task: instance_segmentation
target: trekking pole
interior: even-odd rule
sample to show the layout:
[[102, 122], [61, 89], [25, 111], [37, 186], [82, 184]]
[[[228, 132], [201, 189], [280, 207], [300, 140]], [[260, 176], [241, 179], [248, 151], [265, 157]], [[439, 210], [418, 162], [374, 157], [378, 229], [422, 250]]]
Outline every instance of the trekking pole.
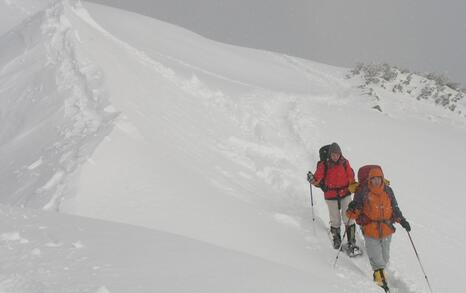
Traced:
[[312, 219], [313, 223], [312, 221], [313, 235], [316, 236], [317, 236], [315, 220], [314, 205], [312, 189], [312, 184], [310, 184], [310, 189], [311, 203]]
[[[347, 233], [347, 230], [349, 229], [345, 229], [345, 231], [343, 235], [341, 243], [337, 253], [333, 267], [335, 270], [337, 262], [341, 251], [343, 246], [344, 241], [342, 240], [344, 240]], [[348, 220], [346, 223], [345, 227], [347, 227], [348, 226], [351, 219], [349, 217]]]
[[312, 190], [312, 186], [311, 181], [312, 181], [314, 177], [312, 173], [312, 172], [309, 171], [307, 175], [307, 178], [310, 184], [310, 194], [311, 202], [312, 218], [313, 222], [315, 222], [314, 207], [313, 194]]
[[314, 206], [313, 195], [312, 188], [312, 184], [310, 184], [310, 192], [311, 202], [312, 218], [313, 222], [315, 222]]
[[414, 244], [411, 236], [409, 231], [407, 231], [407, 233], [408, 235], [413, 248], [418, 261], [425, 278], [427, 284], [431, 293], [433, 293], [430, 283], [426, 274], [424, 268], [422, 264], [418, 253], [416, 248]]
[[314, 204], [312, 188], [312, 183], [314, 179], [314, 176], [310, 170], [307, 174], [307, 181], [309, 182], [310, 186], [310, 195], [311, 203], [312, 219], [313, 223], [312, 221], [313, 233], [315, 237], [316, 235], [315, 219]]

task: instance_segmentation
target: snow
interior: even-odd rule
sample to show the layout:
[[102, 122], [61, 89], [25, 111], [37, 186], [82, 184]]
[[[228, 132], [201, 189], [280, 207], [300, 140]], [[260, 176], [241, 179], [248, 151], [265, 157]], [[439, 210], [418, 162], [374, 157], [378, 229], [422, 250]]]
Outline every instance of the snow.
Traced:
[[[19, 236], [17, 231], [1, 237], [0, 242], [1, 247], [2, 271], [0, 275], [0, 289], [4, 292], [153, 292], [159, 290], [166, 292], [239, 292], [282, 292], [287, 289], [291, 292], [302, 292], [308, 288], [309, 277], [303, 272], [249, 255], [215, 246], [165, 232], [135, 227], [130, 225], [111, 223], [55, 213], [1, 206], [1, 231], [10, 228], [21, 229], [23, 236]], [[31, 241], [23, 243], [18, 242], [19, 237], [24, 237]], [[46, 225], [47, 229], [38, 229], [38, 225]], [[324, 286], [316, 285], [318, 289], [325, 290]], [[28, 218], [21, 217], [26, 214]]]
[[[347, 70], [284, 55], [221, 44], [172, 25], [132, 13], [95, 4], [72, 1], [52, 1], [37, 9], [0, 38], [0, 199], [0, 291], [17, 292], [380, 292], [371, 279], [372, 274], [366, 256], [351, 260], [342, 255], [333, 269], [336, 252], [329, 246], [327, 209], [321, 191], [313, 189], [316, 222], [312, 221], [306, 172], [315, 168], [320, 145], [337, 141], [355, 169], [370, 162], [381, 165], [391, 182], [401, 208], [414, 229], [411, 233], [435, 292], [458, 292], [460, 274], [466, 255], [462, 249], [466, 239], [459, 231], [466, 223], [462, 213], [466, 137], [464, 118], [428, 101], [419, 101], [403, 94], [378, 91], [383, 112], [373, 111], [374, 100], [359, 89], [357, 80], [345, 78]], [[389, 279], [396, 292], [420, 293], [428, 290], [406, 233], [400, 226], [393, 239]], [[32, 7], [24, 0], [16, 4], [24, 9]]]

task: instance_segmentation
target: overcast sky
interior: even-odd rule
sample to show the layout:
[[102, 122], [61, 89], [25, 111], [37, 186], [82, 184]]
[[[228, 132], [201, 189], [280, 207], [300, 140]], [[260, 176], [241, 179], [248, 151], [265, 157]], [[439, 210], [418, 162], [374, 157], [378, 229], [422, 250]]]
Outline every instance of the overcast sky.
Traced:
[[349, 67], [358, 62], [386, 62], [416, 71], [445, 73], [452, 80], [466, 84], [466, 0], [91, 0], [94, 2], [113, 6], [133, 11], [175, 24], [179, 25], [212, 39], [238, 45], [281, 52], [329, 64]]

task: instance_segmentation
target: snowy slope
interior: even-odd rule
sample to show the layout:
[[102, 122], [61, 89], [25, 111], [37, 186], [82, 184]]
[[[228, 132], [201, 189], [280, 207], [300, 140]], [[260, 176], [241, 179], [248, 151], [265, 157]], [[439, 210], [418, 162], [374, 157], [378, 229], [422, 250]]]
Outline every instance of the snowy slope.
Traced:
[[36, 13], [0, 39], [3, 52], [0, 62], [2, 69], [1, 73], [2, 89], [0, 94], [2, 106], [0, 120], [3, 126], [0, 132], [0, 141], [5, 155], [1, 157], [2, 170], [0, 174], [6, 184], [2, 184], [1, 191], [4, 196], [4, 201], [18, 205], [56, 209], [57, 202], [71, 183], [68, 179], [77, 171], [77, 167], [83, 159], [81, 154], [88, 154], [111, 128], [111, 121], [115, 114], [104, 111], [108, 103], [101, 87], [102, 82], [99, 69], [80, 56], [71, 40], [71, 23], [60, 14], [61, 2], [46, 10]]
[[[283, 55], [220, 44], [174, 26], [135, 14], [94, 4], [56, 1], [25, 20], [0, 38], [0, 123], [5, 126], [0, 130], [0, 201], [8, 205], [41, 208], [145, 227], [150, 230], [118, 224], [105, 224], [59, 214], [14, 209], [4, 214], [2, 258], [10, 269], [3, 279], [14, 283], [16, 273], [27, 268], [23, 289], [27, 292], [30, 281], [46, 292], [145, 292], [161, 291], [174, 292], [272, 292], [300, 292], [379, 292], [370, 279], [371, 273], [365, 257], [352, 262], [343, 257], [335, 271], [332, 267], [336, 252], [330, 249], [326, 230], [328, 219], [321, 193], [315, 190], [317, 222], [312, 224], [306, 171], [315, 168], [319, 146], [334, 141], [339, 142], [355, 168], [367, 163], [381, 164], [392, 183], [402, 209], [413, 226], [413, 235], [435, 289], [445, 292], [458, 291], [461, 265], [466, 259], [466, 254], [460, 250], [466, 239], [458, 230], [465, 222], [462, 212], [466, 138], [464, 120], [453, 113], [424, 101], [408, 100], [399, 95], [383, 95], [383, 114], [372, 109], [373, 100], [358, 89], [355, 81], [345, 79], [346, 70]], [[93, 259], [116, 243], [99, 263], [109, 262], [113, 269], [101, 279], [89, 279], [85, 268], [95, 263], [87, 261], [75, 271], [63, 273], [57, 268], [68, 265], [55, 253], [33, 258], [37, 251], [21, 242], [23, 238], [36, 243], [38, 250], [47, 243], [38, 233], [22, 236], [22, 230], [41, 230], [41, 224], [16, 221], [31, 213], [56, 231], [60, 242], [78, 241], [66, 223], [75, 222], [87, 226], [81, 242], [92, 242], [92, 252], [84, 255]], [[399, 292], [428, 292], [405, 232], [400, 229], [393, 239], [391, 281]], [[170, 251], [173, 255], [165, 275], [158, 268], [157, 259]], [[141, 241], [153, 250], [142, 249], [139, 241], [117, 241], [116, 236], [129, 234], [149, 240]], [[192, 245], [197, 259], [183, 253], [183, 245]], [[178, 276], [177, 267], [187, 259], [191, 267]], [[122, 249], [130, 252], [132, 260], [117, 256]], [[42, 266], [53, 266], [47, 278], [42, 272]], [[73, 253], [73, 248], [58, 248], [59, 254]], [[71, 264], [79, 264], [79, 258], [71, 258]], [[29, 257], [24, 248], [35, 251]], [[12, 261], [24, 255], [22, 263]], [[132, 269], [132, 261], [142, 267]], [[218, 275], [211, 276], [212, 266]]]
[[[54, 213], [0, 206], [0, 227], [1, 259], [0, 292], [90, 292], [94, 293], [119, 292], [194, 292], [278, 292], [303, 292], [309, 289], [309, 276], [302, 272], [255, 257], [232, 251], [168, 233], [121, 224], [117, 224]], [[325, 290], [321, 283], [317, 282], [315, 289]]]

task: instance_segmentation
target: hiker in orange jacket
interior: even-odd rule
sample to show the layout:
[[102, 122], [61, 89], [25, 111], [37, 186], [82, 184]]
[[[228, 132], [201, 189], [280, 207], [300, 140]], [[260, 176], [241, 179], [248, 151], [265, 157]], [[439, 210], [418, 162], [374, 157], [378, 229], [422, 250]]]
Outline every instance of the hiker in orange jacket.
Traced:
[[367, 183], [361, 183], [358, 190], [355, 195], [353, 200], [349, 205], [346, 213], [349, 218], [356, 220], [357, 224], [361, 226], [365, 240], [366, 251], [371, 265], [374, 272], [373, 276], [376, 283], [387, 291], [388, 289], [384, 270], [389, 260], [391, 236], [395, 231], [394, 222], [398, 223], [409, 232], [411, 228], [408, 222], [403, 216], [395, 197], [393, 191], [389, 186], [385, 184], [383, 170], [377, 166], [370, 169], [367, 181]]
[[348, 219], [345, 212], [351, 200], [351, 193], [348, 189], [349, 185], [355, 182], [354, 176], [354, 172], [348, 160], [342, 154], [340, 146], [336, 143], [332, 143], [328, 149], [328, 158], [318, 163], [314, 176], [310, 183], [321, 188], [324, 192], [324, 196], [329, 210], [330, 225], [330, 229], [333, 239], [333, 245], [335, 249], [339, 249], [341, 245], [341, 235], [340, 228], [343, 220], [346, 230], [348, 242], [348, 254], [353, 255], [359, 254], [359, 248], [356, 244], [355, 233], [355, 225], [354, 220]]

